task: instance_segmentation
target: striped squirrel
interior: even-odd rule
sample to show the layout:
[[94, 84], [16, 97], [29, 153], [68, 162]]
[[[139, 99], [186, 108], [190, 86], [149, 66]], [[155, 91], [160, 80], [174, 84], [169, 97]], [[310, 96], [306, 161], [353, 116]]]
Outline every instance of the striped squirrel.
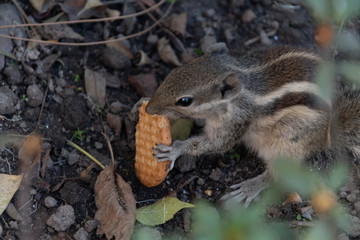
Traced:
[[145, 110], [150, 114], [166, 115], [173, 120], [180, 118], [202, 119], [205, 123], [202, 133], [181, 141], [175, 140], [171, 146], [159, 145], [153, 149], [155, 157], [160, 161], [170, 160], [172, 169], [176, 159], [183, 154], [197, 155], [216, 152], [225, 152], [238, 143], [243, 143], [257, 154], [267, 165], [265, 172], [254, 178], [233, 186], [236, 190], [221, 198], [230, 202], [243, 202], [247, 205], [272, 181], [274, 174], [273, 163], [280, 155], [301, 161], [322, 158], [329, 160], [337, 156], [359, 158], [360, 154], [360, 90], [343, 85], [338, 87], [335, 99], [331, 102], [322, 98], [318, 87], [313, 81], [314, 71], [322, 60], [320, 56], [311, 51], [290, 47], [275, 47], [265, 50], [251, 52], [248, 56], [236, 58], [230, 56], [224, 43], [219, 43], [212, 46], [204, 55], [181, 67], [172, 70], [156, 91]]

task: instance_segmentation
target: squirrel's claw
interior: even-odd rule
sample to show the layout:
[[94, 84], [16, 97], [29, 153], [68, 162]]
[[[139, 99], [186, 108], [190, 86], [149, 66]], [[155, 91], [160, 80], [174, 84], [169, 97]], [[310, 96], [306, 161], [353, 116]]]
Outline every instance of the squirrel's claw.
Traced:
[[254, 200], [262, 190], [264, 190], [268, 185], [268, 179], [270, 176], [267, 170], [264, 173], [254, 178], [245, 181], [235, 185], [233, 185], [229, 188], [236, 189], [236, 190], [225, 195], [220, 199], [223, 203], [224, 208], [229, 209], [243, 202], [244, 207], [248, 207], [252, 200]]
[[179, 145], [180, 147], [181, 143], [180, 141], [176, 141], [170, 146], [161, 144], [157, 144], [155, 148], [153, 148], [153, 154], [157, 161], [161, 162], [165, 161], [169, 161], [171, 162], [169, 166], [167, 167], [167, 171], [169, 171], [173, 169], [176, 159], [181, 155]]

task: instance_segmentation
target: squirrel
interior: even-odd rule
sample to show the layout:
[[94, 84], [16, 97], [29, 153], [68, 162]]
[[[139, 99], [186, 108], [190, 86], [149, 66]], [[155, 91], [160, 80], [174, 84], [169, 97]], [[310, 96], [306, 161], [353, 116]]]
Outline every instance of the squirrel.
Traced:
[[154, 155], [158, 161], [171, 161], [170, 169], [173, 168], [175, 160], [182, 154], [198, 155], [210, 153], [224, 152], [231, 149], [235, 144], [242, 143], [257, 154], [266, 163], [266, 170], [256, 177], [232, 186], [235, 190], [222, 197], [225, 202], [242, 202], [246, 206], [264, 189], [274, 180], [274, 160], [280, 157], [288, 157], [300, 162], [307, 160], [323, 158], [325, 163], [338, 157], [352, 159], [360, 158], [360, 90], [340, 83], [336, 90], [334, 100], [328, 100], [323, 97], [314, 79], [316, 68], [324, 60], [316, 53], [306, 49], [284, 46], [249, 52], [248, 56], [238, 57], [230, 56], [229, 51], [224, 43], [217, 43], [209, 48], [204, 55], [183, 66], [176, 68], [170, 72], [153, 95], [146, 108], [146, 113], [165, 115], [171, 120], [181, 118], [200, 119], [205, 122], [202, 133], [182, 141], [176, 140], [169, 146], [159, 144], [153, 149]]

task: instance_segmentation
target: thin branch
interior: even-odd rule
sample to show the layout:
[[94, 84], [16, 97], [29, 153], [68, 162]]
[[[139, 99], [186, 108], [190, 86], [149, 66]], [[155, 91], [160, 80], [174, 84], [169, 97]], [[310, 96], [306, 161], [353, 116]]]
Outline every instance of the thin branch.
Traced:
[[[0, 29], [7, 28], [15, 28], [22, 27], [37, 26], [35, 27], [44, 26], [56, 25], [67, 24], [90, 23], [97, 22], [113, 21], [123, 19], [139, 16], [151, 11], [160, 6], [168, 0], [161, 0], [160, 2], [145, 10], [135, 13], [121, 16], [92, 19], [75, 20], [69, 21], [52, 22], [46, 23], [30, 23], [26, 24], [10, 25], [4, 25], [0, 26]], [[173, 3], [174, 2], [170, 3], [173, 4]]]
[[[167, 10], [164, 14], [159, 20], [149, 27], [139, 32], [130, 35], [115, 39], [111, 39], [100, 41], [90, 42], [80, 43], [76, 43], [58, 42], [51, 40], [44, 40], [30, 39], [18, 37], [10, 36], [4, 34], [0, 34], [0, 37], [18, 40], [20, 40], [39, 43], [42, 44], [56, 45], [67, 46], [90, 46], [104, 44], [121, 41], [139, 36], [143, 34], [148, 32], [160, 24], [167, 16], [170, 12], [174, 4], [174, 0], [169, 6]], [[136, 15], [140, 15], [138, 14], [130, 14], [125, 16]], [[30, 24], [23, 24], [28, 26]], [[152, 8], [156, 6], [155, 4]], [[1, 30], [1, 25], [0, 28]]]

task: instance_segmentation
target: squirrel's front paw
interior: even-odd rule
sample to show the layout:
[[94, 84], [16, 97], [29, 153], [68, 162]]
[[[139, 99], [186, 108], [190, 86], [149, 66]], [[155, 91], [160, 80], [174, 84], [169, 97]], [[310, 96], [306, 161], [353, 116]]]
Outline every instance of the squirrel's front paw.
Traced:
[[168, 168], [166, 169], [169, 171], [173, 169], [176, 160], [181, 154], [181, 150], [182, 142], [180, 141], [174, 141], [174, 143], [170, 146], [165, 145], [161, 144], [157, 144], [155, 149], [154, 147], [153, 150], [153, 154], [157, 161], [161, 162], [165, 161], [169, 161], [171, 162]]

